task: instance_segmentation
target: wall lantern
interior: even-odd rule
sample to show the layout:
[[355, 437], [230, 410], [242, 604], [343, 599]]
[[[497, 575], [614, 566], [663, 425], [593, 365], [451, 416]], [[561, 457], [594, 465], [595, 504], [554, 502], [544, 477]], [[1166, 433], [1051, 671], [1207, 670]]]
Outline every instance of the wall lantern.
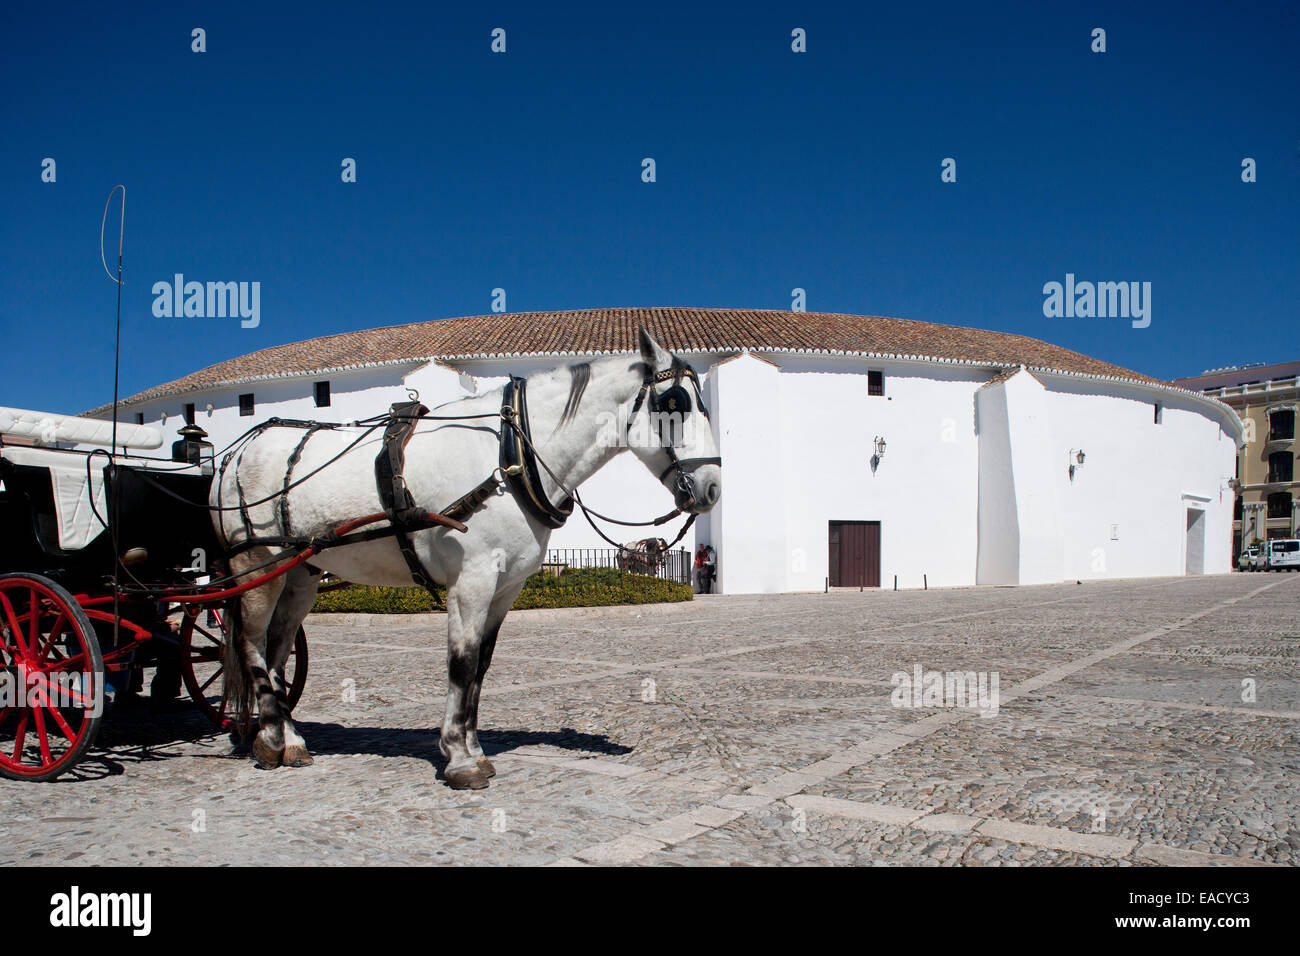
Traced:
[[874, 453], [870, 460], [870, 464], [873, 475], [876, 471], [878, 466], [886, 451], [886, 440], [880, 436], [876, 436], [873, 443]]
[[1084, 465], [1086, 458], [1085, 452], [1079, 448], [1079, 450], [1071, 449], [1069, 459], [1069, 476], [1072, 481], [1075, 477], [1076, 471]]

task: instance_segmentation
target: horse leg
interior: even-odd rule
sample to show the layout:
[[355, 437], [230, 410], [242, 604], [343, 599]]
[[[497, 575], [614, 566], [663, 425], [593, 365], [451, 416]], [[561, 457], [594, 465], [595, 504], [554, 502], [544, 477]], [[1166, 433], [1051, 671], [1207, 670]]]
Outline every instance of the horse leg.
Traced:
[[284, 668], [297, 636], [298, 630], [314, 603], [320, 578], [320, 572], [310, 570], [305, 566], [300, 566], [285, 574], [283, 591], [276, 605], [268, 633], [267, 658], [271, 682], [283, 717], [283, 731], [284, 747], [282, 761], [285, 766], [296, 767], [308, 766], [313, 763], [305, 742], [296, 730], [287, 698], [288, 688], [285, 683]]
[[477, 765], [477, 756], [469, 751], [467, 740], [467, 726], [471, 690], [479, 669], [479, 653], [495, 587], [493, 582], [468, 581], [463, 578], [449, 587], [447, 594], [448, 640], [448, 686], [445, 714], [439, 738], [439, 749], [448, 761], [444, 774], [449, 785], [455, 789], [482, 789], [488, 786], [488, 775]]
[[[277, 577], [245, 593], [238, 601], [231, 634], [227, 646], [229, 650], [225, 668], [227, 698], [232, 702], [237, 725], [242, 729], [248, 725], [252, 702], [256, 700], [259, 710], [259, 730], [252, 744], [253, 755], [261, 766], [268, 769], [281, 765], [284, 747], [283, 716], [269, 673], [266, 656], [267, 633], [284, 586], [284, 577]], [[229, 563], [231, 574], [239, 574], [271, 559], [272, 555], [268, 548], [251, 548], [231, 558]]]
[[479, 706], [482, 684], [491, 662], [499, 631], [504, 619], [523, 587], [522, 583], [516, 587], [511, 587], [494, 598], [485, 624], [479, 651], [476, 675], [469, 694], [466, 734], [467, 750], [475, 757], [478, 768], [489, 778], [495, 775], [495, 768], [484, 752], [479, 741], [477, 730]]

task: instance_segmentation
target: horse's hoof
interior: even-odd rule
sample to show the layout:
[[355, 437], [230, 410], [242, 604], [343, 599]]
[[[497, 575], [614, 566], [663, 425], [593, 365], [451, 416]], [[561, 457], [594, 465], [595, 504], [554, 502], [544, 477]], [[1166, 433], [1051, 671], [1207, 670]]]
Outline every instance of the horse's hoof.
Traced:
[[477, 757], [476, 763], [478, 768], [486, 777], [490, 778], [496, 775], [496, 771], [494, 766], [486, 756]]
[[455, 769], [447, 769], [444, 773], [447, 782], [452, 789], [462, 790], [466, 789], [479, 790], [487, 788], [489, 784], [488, 776], [476, 766], [467, 768]]
[[264, 769], [273, 769], [280, 766], [283, 762], [284, 750], [277, 750], [267, 743], [259, 736], [254, 739], [252, 746], [252, 754], [258, 765]]
[[296, 768], [301, 767], [311, 766], [314, 762], [306, 747], [297, 745], [293, 745], [285, 748], [282, 759], [283, 765]]

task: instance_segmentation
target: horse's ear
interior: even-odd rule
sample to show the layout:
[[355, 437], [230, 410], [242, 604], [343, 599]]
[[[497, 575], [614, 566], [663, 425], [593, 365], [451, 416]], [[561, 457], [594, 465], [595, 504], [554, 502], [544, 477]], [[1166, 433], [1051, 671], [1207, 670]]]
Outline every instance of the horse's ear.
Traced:
[[650, 335], [644, 326], [638, 326], [638, 340], [641, 357], [652, 369], [657, 367], [660, 348]]

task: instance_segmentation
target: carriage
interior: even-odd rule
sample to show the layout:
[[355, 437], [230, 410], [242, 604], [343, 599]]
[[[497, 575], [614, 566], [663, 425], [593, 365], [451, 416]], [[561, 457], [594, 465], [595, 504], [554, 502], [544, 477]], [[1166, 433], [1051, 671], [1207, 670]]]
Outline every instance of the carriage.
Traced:
[[[223, 623], [230, 604], [244, 588], [222, 586], [223, 564], [207, 505], [214, 464], [201, 430], [188, 425], [169, 459], [144, 454], [163, 445], [163, 435], [155, 428], [117, 424], [115, 461], [108, 455], [112, 422], [0, 408], [0, 774], [15, 779], [50, 780], [71, 769], [93, 744], [105, 713], [127, 696], [142, 691], [144, 678], [152, 671], [149, 695], [155, 703], [169, 704], [184, 688], [199, 711], [220, 728], [235, 729], [223, 697]], [[288, 699], [296, 703], [306, 681], [308, 658], [305, 636], [301, 628], [283, 673]]]

